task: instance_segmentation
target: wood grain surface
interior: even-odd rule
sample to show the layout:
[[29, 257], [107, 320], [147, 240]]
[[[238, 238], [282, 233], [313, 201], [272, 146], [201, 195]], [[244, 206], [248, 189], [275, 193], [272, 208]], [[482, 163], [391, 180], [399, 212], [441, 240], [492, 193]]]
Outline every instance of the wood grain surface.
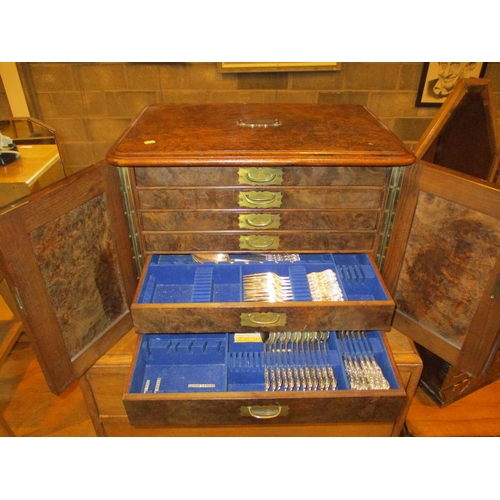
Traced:
[[455, 345], [461, 346], [482, 297], [483, 291], [500, 256], [500, 222], [496, 219], [432, 195], [421, 192], [408, 242], [405, 262], [401, 271], [399, 287], [395, 295], [399, 310], [411, 317], [416, 318], [429, 330], [438, 332]]
[[[118, 166], [130, 166], [233, 165], [241, 163], [248, 165], [341, 165], [398, 166], [412, 164], [414, 157], [398, 138], [389, 132], [370, 111], [358, 105], [274, 104], [232, 104], [171, 105], [155, 104], [145, 108], [109, 151], [106, 158], [109, 163]], [[280, 121], [280, 127], [244, 127], [237, 125], [240, 119], [250, 124], [271, 119]]]

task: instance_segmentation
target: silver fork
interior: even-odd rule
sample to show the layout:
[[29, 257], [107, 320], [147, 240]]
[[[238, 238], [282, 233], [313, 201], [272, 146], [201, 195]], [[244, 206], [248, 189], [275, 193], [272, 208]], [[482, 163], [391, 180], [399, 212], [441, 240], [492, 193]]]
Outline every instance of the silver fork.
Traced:
[[245, 301], [257, 301], [278, 302], [282, 301], [293, 300], [293, 296], [292, 289], [289, 277], [281, 277], [275, 273], [269, 272], [265, 273], [256, 273], [243, 276], [243, 292]]
[[269, 348], [270, 366], [269, 373], [270, 371], [271, 383], [271, 388], [274, 392], [277, 388], [277, 383], [275, 370], [274, 355], [274, 350], [271, 346], [275, 344], [276, 335], [275, 332], [270, 332], [268, 342], [269, 340]]
[[292, 358], [292, 363], [290, 363], [290, 359], [288, 347], [289, 343], [291, 348], [291, 337], [292, 333], [290, 332], [286, 332], [285, 335], [285, 353], [287, 373], [288, 378], [289, 388], [290, 390], [294, 390], [295, 382], [292, 369], [291, 367], [293, 363], [293, 359]]
[[337, 386], [337, 380], [336, 380], [333, 368], [331, 365], [330, 360], [328, 348], [328, 342], [330, 333], [327, 331], [320, 331], [319, 334], [321, 340], [324, 348], [324, 354], [327, 376], [327, 378], [329, 383], [329, 387], [331, 390], [335, 390]]
[[316, 375], [319, 382], [319, 386], [321, 390], [326, 390], [328, 387], [328, 383], [327, 376], [325, 379], [324, 373], [326, 373], [326, 367], [324, 371], [322, 370], [324, 366], [322, 362], [323, 361], [320, 355], [319, 338], [319, 332], [315, 331], [311, 333], [311, 340], [315, 362]]
[[301, 341], [302, 347], [303, 356], [304, 364], [304, 369], [306, 377], [307, 387], [308, 390], [313, 390], [315, 387], [314, 372], [310, 368], [310, 364], [309, 357], [306, 351], [306, 344], [308, 347], [308, 342], [309, 332], [303, 332]]
[[[269, 343], [270, 336], [268, 333], [266, 338], [265, 341], [263, 337], [263, 346], [264, 368], [264, 381], [265, 391], [269, 391], [271, 384], [269, 376], [269, 361], [268, 361], [266, 353], [267, 351], [266, 347]], [[264, 336], [264, 333], [260, 335]]]
[[299, 369], [295, 368], [297, 371], [296, 375], [297, 383], [297, 389], [303, 388], [301, 390], [306, 390], [306, 383], [305, 372], [302, 365], [302, 361], [300, 353], [299, 344], [301, 340], [301, 336], [302, 336], [301, 332], [294, 332], [294, 342], [296, 349], [296, 359], [297, 357], [296, 366], [297, 364]]
[[280, 367], [278, 367], [278, 371], [281, 367], [282, 378], [283, 382], [283, 387], [285, 391], [289, 389], [289, 383], [286, 365], [285, 354], [286, 356], [286, 342], [285, 344], [286, 336], [286, 332], [282, 332], [279, 334], [280, 344], [279, 348], [280, 352]]
[[355, 332], [363, 345], [364, 349], [366, 353], [365, 358], [369, 368], [373, 382], [374, 388], [379, 389], [386, 390], [390, 388], [390, 384], [383, 374], [382, 370], [375, 359], [373, 351], [368, 340], [364, 331]]

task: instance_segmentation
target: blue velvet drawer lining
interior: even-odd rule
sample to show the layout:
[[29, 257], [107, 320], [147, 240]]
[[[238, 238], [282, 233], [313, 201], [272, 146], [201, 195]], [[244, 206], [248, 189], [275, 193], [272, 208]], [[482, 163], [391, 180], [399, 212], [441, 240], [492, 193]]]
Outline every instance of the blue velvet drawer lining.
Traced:
[[299, 262], [229, 263], [195, 263], [190, 255], [155, 255], [151, 258], [138, 299], [138, 304], [210, 303], [243, 302], [243, 277], [248, 274], [270, 272], [290, 279], [293, 295], [293, 301], [298, 302], [312, 301], [307, 275], [331, 269], [336, 275], [345, 300], [354, 301], [388, 300], [388, 298], [367, 255], [363, 254], [302, 254]]
[[[264, 345], [261, 341], [236, 342], [237, 335], [231, 333], [216, 333], [212, 334], [178, 334], [142, 335], [129, 391], [129, 393], [167, 393], [264, 391]], [[391, 389], [398, 389], [398, 384], [388, 354], [379, 331], [366, 331], [368, 346], [389, 383]], [[349, 386], [346, 372], [342, 357], [342, 350], [335, 331], [331, 331], [328, 341], [328, 360], [334, 371], [338, 384], [336, 390], [348, 390]], [[368, 353], [365, 345], [353, 343], [350, 347], [352, 353]], [[284, 351], [290, 357], [292, 351], [290, 343]], [[299, 366], [303, 358], [295, 357], [295, 364]]]

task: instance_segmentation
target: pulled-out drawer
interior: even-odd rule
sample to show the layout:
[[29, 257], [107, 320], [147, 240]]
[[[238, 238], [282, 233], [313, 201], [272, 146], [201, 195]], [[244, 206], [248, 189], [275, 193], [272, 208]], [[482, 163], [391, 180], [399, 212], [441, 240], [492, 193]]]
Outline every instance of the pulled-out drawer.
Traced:
[[[265, 255], [232, 255], [233, 262], [195, 262], [192, 255], [149, 255], [131, 310], [135, 329], [139, 333], [197, 333], [226, 332], [330, 330], [389, 330], [395, 306], [373, 261], [370, 254], [298, 254], [296, 261], [271, 261], [257, 262], [244, 259], [261, 258], [266, 259]], [[205, 258], [210, 254], [201, 254]]]
[[131, 425], [246, 425], [266, 422], [278, 424], [353, 422], [386, 422], [394, 420], [401, 410], [406, 394], [383, 334], [378, 331], [283, 332], [262, 337], [258, 334], [218, 333], [205, 334], [147, 335], [139, 336], [124, 403]]

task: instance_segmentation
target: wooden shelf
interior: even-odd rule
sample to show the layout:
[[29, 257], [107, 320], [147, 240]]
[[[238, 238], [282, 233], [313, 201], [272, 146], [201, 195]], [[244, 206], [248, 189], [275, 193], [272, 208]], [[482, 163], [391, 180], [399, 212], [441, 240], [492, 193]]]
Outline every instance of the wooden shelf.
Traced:
[[0, 206], [4, 206], [41, 189], [61, 179], [65, 176], [58, 150], [57, 145], [31, 145], [29, 146], [20, 146], [19, 151], [21, 154], [21, 158], [15, 162], [7, 166], [0, 167]]

